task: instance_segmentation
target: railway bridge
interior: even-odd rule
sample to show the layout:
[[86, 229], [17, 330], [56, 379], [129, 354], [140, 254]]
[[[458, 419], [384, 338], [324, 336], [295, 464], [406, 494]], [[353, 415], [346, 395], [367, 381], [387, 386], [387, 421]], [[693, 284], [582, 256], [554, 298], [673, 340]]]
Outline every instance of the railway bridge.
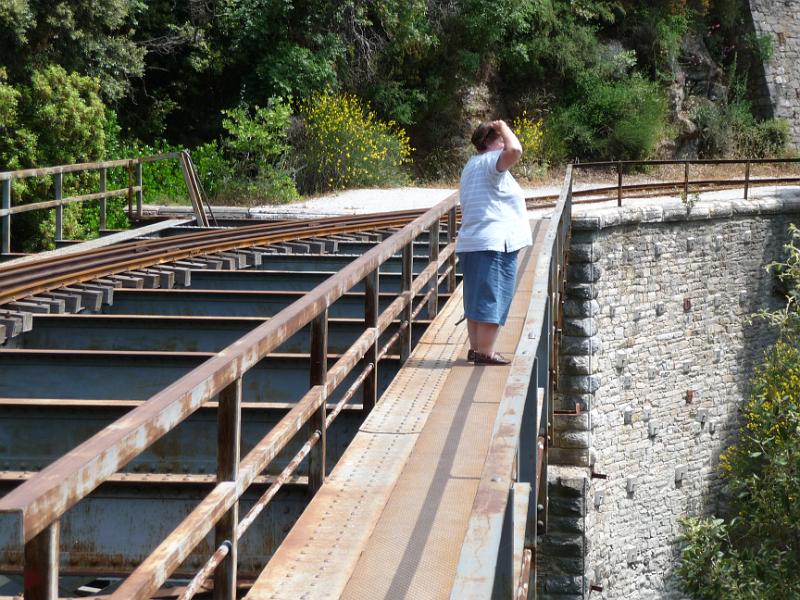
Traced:
[[[213, 222], [190, 168], [185, 171], [196, 214], [194, 219], [164, 221], [80, 245], [60, 239], [61, 210], [67, 204], [127, 195], [131, 211], [141, 210], [141, 164], [121, 161], [0, 175], [4, 200], [0, 215], [5, 263], [0, 264], [0, 578], [0, 594], [36, 599], [97, 595], [114, 598], [528, 598], [535, 587], [535, 544], [547, 524], [547, 432], [556, 380], [560, 314], [570, 222], [571, 172], [552, 216], [530, 221], [536, 244], [521, 257], [519, 285], [499, 349], [515, 356], [509, 367], [476, 367], [466, 362], [466, 336], [454, 243], [459, 223], [455, 194], [428, 210], [325, 219], [241, 224]], [[10, 254], [11, 217], [27, 208], [10, 206], [11, 179], [35, 176], [55, 178], [57, 197], [37, 208], [56, 209], [58, 250], [38, 257]], [[61, 193], [64, 175], [81, 169], [101, 172], [101, 191], [68, 198]], [[106, 190], [105, 172], [116, 167], [131, 172], [128, 189]]]
[[[467, 363], [457, 261], [453, 251], [459, 222], [455, 195], [429, 209], [313, 220], [228, 223], [207, 206], [187, 155], [155, 157], [0, 174], [0, 596], [45, 599], [93, 596], [111, 598], [544, 598], [548, 599], [670, 597], [678, 519], [687, 512], [699, 513], [720, 487], [713, 461], [735, 432], [736, 410], [757, 354], [770, 338], [747, 323], [748, 314], [775, 305], [764, 263], [779, 259], [787, 225], [800, 211], [792, 160], [740, 161], [743, 178], [731, 178], [736, 161], [660, 161], [644, 167], [669, 170], [661, 181], [623, 183], [634, 163], [605, 163], [568, 166], [560, 195], [530, 199], [532, 229], [535, 244], [521, 257], [518, 290], [499, 345], [515, 358], [509, 367], [476, 367]], [[75, 202], [99, 202], [101, 225], [107, 199], [122, 197], [132, 218], [142, 214], [142, 170], [152, 160], [180, 160], [195, 216], [164, 220], [76, 245], [62, 238], [63, 206]], [[20, 212], [54, 209], [57, 251], [24, 257], [13, 253], [11, 219]], [[55, 198], [36, 204], [12, 204], [12, 179], [51, 176]], [[65, 179], [82, 170], [97, 174], [98, 191], [69, 196]], [[598, 168], [608, 184], [575, 187], [574, 173]], [[693, 193], [734, 189], [718, 201], [692, 207]], [[128, 186], [108, 190], [106, 175], [112, 168], [127, 171]], [[572, 218], [573, 204], [596, 202], [614, 206]], [[648, 195], [673, 196], [666, 204], [643, 206]], [[714, 174], [715, 162], [727, 162], [725, 179]]]

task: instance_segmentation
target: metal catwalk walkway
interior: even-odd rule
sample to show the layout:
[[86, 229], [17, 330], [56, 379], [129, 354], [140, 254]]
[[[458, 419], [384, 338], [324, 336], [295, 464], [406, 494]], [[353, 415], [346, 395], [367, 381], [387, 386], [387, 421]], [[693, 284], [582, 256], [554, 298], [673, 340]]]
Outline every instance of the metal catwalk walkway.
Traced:
[[[334, 469], [246, 597], [251, 600], [344, 598], [349, 599], [438, 599], [450, 597], [467, 528], [492, 437], [492, 431], [511, 367], [476, 367], [465, 361], [467, 335], [465, 322], [457, 323], [463, 312], [460, 286], [439, 316], [434, 321]], [[498, 340], [498, 351], [512, 356], [517, 347], [531, 301], [537, 257], [547, 231], [547, 221], [531, 221], [535, 245], [520, 253], [518, 286], [507, 323]], [[514, 564], [523, 563], [520, 551]]]

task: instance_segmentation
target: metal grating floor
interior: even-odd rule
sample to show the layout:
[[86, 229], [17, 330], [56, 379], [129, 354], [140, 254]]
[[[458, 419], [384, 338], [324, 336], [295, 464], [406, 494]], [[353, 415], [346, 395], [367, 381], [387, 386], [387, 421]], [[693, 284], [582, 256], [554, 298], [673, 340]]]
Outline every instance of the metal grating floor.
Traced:
[[[366, 421], [338, 464], [249, 592], [247, 599], [311, 599], [328, 598], [367, 599], [388, 598], [438, 599], [448, 597], [491, 435], [494, 419], [509, 371], [508, 367], [477, 368], [466, 362], [466, 323], [455, 324], [463, 313], [460, 287], [430, 328]], [[528, 308], [537, 252], [546, 228], [533, 221], [535, 245], [520, 255], [520, 279], [507, 324], [501, 331], [497, 351], [513, 355]]]

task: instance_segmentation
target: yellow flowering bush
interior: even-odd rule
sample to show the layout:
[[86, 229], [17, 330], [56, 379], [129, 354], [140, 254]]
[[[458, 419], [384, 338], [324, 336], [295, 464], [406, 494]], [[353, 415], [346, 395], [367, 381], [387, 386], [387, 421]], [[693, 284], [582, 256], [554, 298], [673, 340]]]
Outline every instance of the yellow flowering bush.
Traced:
[[511, 128], [519, 139], [523, 149], [523, 156], [514, 169], [520, 176], [530, 180], [537, 176], [541, 176], [546, 168], [546, 164], [542, 156], [543, 133], [542, 122], [529, 116], [526, 110], [512, 120]]
[[411, 163], [411, 148], [409, 139], [404, 130], [393, 121], [382, 122], [372, 110], [352, 94], [320, 93], [300, 102], [298, 112], [300, 123], [296, 133], [292, 151], [295, 176], [298, 186], [303, 192], [311, 193], [357, 187], [405, 184], [408, 178], [401, 167]]

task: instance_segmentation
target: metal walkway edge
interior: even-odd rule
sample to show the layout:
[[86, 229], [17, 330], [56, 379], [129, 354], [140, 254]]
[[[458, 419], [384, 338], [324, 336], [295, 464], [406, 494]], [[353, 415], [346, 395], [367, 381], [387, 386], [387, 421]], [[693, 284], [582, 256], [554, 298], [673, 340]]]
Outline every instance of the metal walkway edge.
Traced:
[[[353, 442], [248, 593], [247, 599], [391, 598], [436, 599], [450, 597], [461, 550], [490, 442], [495, 418], [509, 373], [510, 367], [476, 367], [465, 362], [466, 323], [456, 324], [462, 313], [460, 286], [360, 429]], [[513, 354], [525, 322], [533, 287], [538, 254], [548, 229], [546, 221], [533, 221], [534, 245], [521, 253], [517, 290], [506, 327], [502, 328], [497, 350]]]

